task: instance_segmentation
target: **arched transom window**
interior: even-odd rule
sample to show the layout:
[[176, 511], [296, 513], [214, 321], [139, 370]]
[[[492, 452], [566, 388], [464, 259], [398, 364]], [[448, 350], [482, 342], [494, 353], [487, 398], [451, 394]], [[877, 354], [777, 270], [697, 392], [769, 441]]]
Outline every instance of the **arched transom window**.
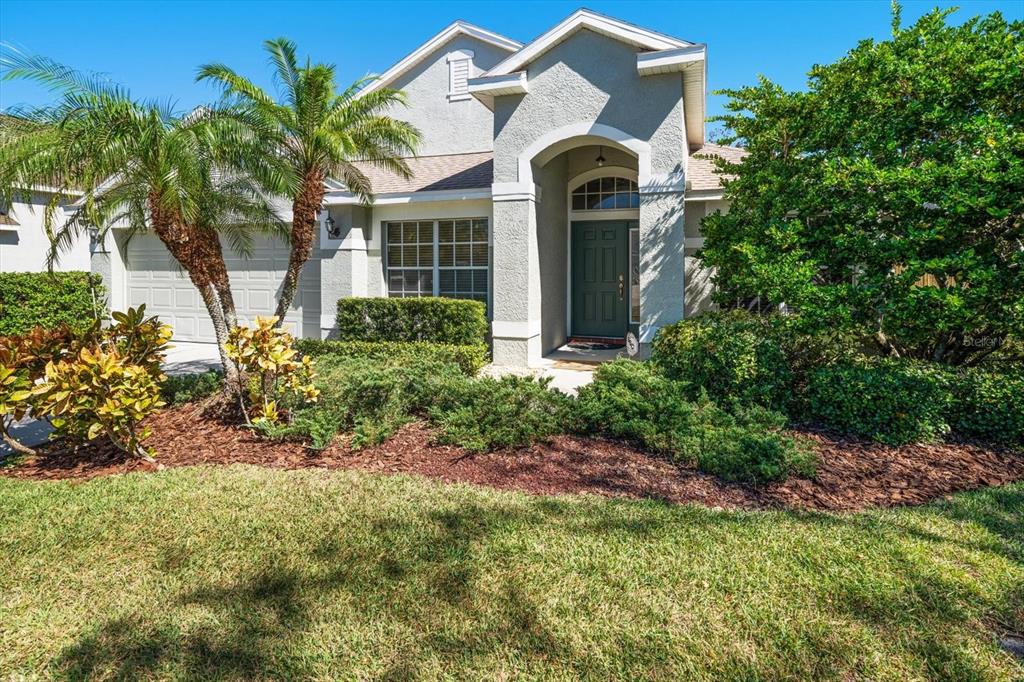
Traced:
[[576, 187], [572, 192], [572, 210], [592, 210], [631, 209], [639, 207], [639, 197], [637, 183], [631, 179], [620, 177], [603, 177], [591, 180]]

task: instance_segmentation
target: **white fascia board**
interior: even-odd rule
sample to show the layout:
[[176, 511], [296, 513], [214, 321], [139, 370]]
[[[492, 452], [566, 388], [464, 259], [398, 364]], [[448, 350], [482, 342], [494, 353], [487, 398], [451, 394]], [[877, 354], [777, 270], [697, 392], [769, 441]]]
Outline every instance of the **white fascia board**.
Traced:
[[509, 74], [521, 70], [526, 65], [579, 29], [586, 28], [647, 50], [667, 50], [686, 47], [694, 44], [687, 41], [677, 39], [584, 9], [580, 9], [527, 45], [501, 62], [485, 74], [485, 76]]
[[513, 94], [526, 94], [528, 90], [527, 74], [523, 72], [493, 76], [485, 76], [469, 79], [468, 84], [469, 94], [495, 96]]
[[45, 185], [33, 185], [26, 188], [17, 188], [24, 190], [34, 192], [50, 194], [63, 194], [67, 196], [80, 196], [85, 193], [81, 190], [70, 188], [61, 189], [53, 186]]
[[[491, 199], [491, 188], [476, 188], [475, 189], [423, 191], [404, 193], [386, 193], [374, 195], [373, 205], [382, 205], [445, 201]], [[358, 196], [349, 192], [327, 194], [323, 205], [350, 205], [362, 203]]]
[[682, 71], [692, 64], [705, 61], [706, 55], [706, 44], [696, 44], [687, 47], [641, 53], [637, 55], [637, 70], [641, 76]]
[[374, 81], [361, 90], [358, 96], [371, 92], [385, 86], [412, 68], [434, 51], [458, 35], [466, 35], [509, 52], [514, 52], [522, 48], [522, 44], [514, 40], [480, 27], [461, 21], [455, 21], [405, 57], [382, 74]]
[[684, 196], [684, 201], [701, 201], [699, 202], [722, 200], [724, 199], [724, 194], [722, 188], [715, 188], [717, 189], [695, 190], [687, 189]]

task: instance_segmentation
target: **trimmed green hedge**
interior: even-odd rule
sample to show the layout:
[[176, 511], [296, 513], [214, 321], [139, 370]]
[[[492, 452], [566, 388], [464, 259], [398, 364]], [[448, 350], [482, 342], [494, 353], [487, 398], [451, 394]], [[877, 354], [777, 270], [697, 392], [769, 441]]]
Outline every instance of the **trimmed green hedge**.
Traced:
[[983, 367], [961, 368], [953, 373], [951, 384], [953, 393], [950, 417], [950, 423], [954, 431], [965, 436], [1011, 445], [1024, 443], [1024, 364], [1008, 364], [1001, 367]]
[[488, 347], [482, 343], [467, 345], [446, 344], [423, 341], [389, 342], [385, 341], [344, 341], [334, 340], [300, 339], [295, 342], [295, 346], [302, 354], [313, 356], [334, 355], [355, 358], [386, 360], [398, 363], [415, 359], [456, 364], [467, 375], [473, 375], [488, 362]]
[[668, 378], [683, 381], [689, 386], [689, 398], [696, 399], [702, 390], [715, 400], [735, 400], [779, 409], [787, 406], [793, 391], [793, 376], [781, 344], [775, 339], [766, 320], [740, 311], [709, 313], [662, 327], [653, 340], [651, 360], [664, 371]]
[[346, 341], [387, 341], [394, 342], [427, 341], [446, 344], [471, 345], [484, 343], [488, 328], [484, 304], [478, 301], [430, 297], [418, 298], [375, 298], [354, 297], [339, 299], [337, 313], [338, 339]]
[[105, 293], [99, 275], [75, 271], [48, 273], [8, 272], [0, 273], [0, 336], [28, 333], [35, 326], [51, 329], [65, 324], [75, 329], [83, 329], [91, 325], [97, 317], [104, 315]]
[[828, 427], [893, 445], [934, 440], [950, 431], [949, 416], [953, 402], [948, 372], [940, 366], [925, 362], [889, 359], [868, 359], [829, 365], [812, 372], [806, 398], [810, 415]]
[[837, 363], [820, 368], [812, 373], [805, 399], [809, 416], [828, 427], [893, 445], [936, 439], [950, 431], [961, 436], [1008, 445], [1024, 444], [1024, 367], [1017, 365], [999, 367], [952, 367], [920, 361], [875, 358]]

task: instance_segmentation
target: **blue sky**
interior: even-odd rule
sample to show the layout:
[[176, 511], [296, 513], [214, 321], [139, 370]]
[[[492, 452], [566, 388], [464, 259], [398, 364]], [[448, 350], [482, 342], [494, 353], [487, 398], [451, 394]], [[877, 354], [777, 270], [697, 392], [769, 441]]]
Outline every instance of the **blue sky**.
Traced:
[[[142, 98], [172, 99], [183, 110], [215, 97], [210, 88], [193, 80], [198, 63], [221, 61], [269, 86], [269, 72], [260, 46], [264, 39], [285, 35], [298, 43], [300, 54], [337, 65], [342, 84], [370, 72], [381, 72], [456, 18], [464, 19], [526, 43], [581, 6], [580, 2], [384, 2], [180, 0], [176, 2], [0, 0], [0, 40], [31, 53], [42, 54], [79, 69], [104, 73]], [[833, 61], [864, 38], [884, 39], [889, 33], [890, 14], [888, 1], [830, 2], [586, 2], [585, 7], [681, 38], [709, 44], [709, 88], [735, 87], [754, 82], [760, 73], [792, 90], [805, 86], [805, 74], [813, 64]], [[1024, 0], [981, 1], [960, 2], [954, 21], [998, 10], [1011, 19], [1024, 19]], [[49, 94], [37, 85], [23, 82], [1, 82], [0, 107], [48, 102]], [[951, 7], [954, 2], [904, 2], [903, 21], [908, 24], [934, 6]], [[711, 97], [709, 114], [720, 113], [723, 97]]]

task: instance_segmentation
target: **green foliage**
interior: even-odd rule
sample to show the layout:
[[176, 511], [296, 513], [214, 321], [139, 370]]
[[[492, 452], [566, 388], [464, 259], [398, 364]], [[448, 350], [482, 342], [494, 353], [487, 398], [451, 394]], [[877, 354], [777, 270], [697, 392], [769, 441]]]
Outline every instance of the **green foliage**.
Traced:
[[58, 349], [53, 343], [61, 334], [39, 334], [29, 337], [39, 341], [41, 348], [35, 352], [37, 358], [50, 356], [28, 399], [35, 415], [49, 418], [58, 435], [82, 441], [104, 436], [117, 447], [130, 455], [151, 458], [153, 452], [142, 444], [151, 432], [140, 425], [144, 419], [164, 406], [160, 391], [160, 382], [165, 378], [161, 371], [163, 353], [170, 341], [172, 330], [154, 317], [145, 317], [145, 305], [135, 309], [113, 313], [114, 324], [105, 330], [95, 325], [82, 337], [64, 336], [66, 343]]
[[270, 436], [309, 437], [317, 449], [325, 448], [337, 433], [352, 431], [353, 437], [350, 444], [356, 448], [383, 442], [401, 426], [417, 417], [426, 416], [428, 408], [454, 381], [465, 378], [457, 365], [429, 359], [376, 360], [368, 363], [365, 358], [326, 354], [318, 362], [321, 401], [315, 406], [297, 411], [292, 424], [264, 431]]
[[373, 189], [368, 175], [357, 165], [364, 162], [404, 178], [411, 177], [406, 158], [414, 156], [421, 136], [412, 124], [391, 116], [407, 104], [403, 92], [386, 87], [367, 88], [376, 76], [364, 76], [342, 91], [337, 85], [335, 65], [298, 59], [296, 44], [283, 37], [263, 42], [273, 68], [275, 91], [270, 93], [224, 64], [207, 64], [199, 68], [198, 80], [207, 80], [221, 89], [224, 98], [217, 114], [228, 115], [247, 129], [242, 146], [256, 152], [247, 167], [257, 167], [271, 194], [287, 196], [292, 200], [291, 251], [287, 274], [280, 292], [275, 316], [283, 319], [291, 305], [301, 269], [311, 254], [317, 215], [325, 195], [325, 179], [337, 179], [369, 205], [373, 200]]
[[962, 368], [951, 376], [953, 398], [950, 415], [950, 422], [955, 432], [964, 436], [1010, 445], [1024, 445], [1024, 366], [1019, 365], [993, 368], [986, 367]]
[[168, 376], [161, 385], [161, 397], [163, 401], [172, 406], [178, 406], [197, 401], [217, 393], [223, 387], [223, 371], [211, 370], [206, 372]]
[[415, 298], [377, 298], [351, 297], [338, 300], [337, 323], [339, 338], [343, 340], [374, 341], [424, 341], [460, 345], [478, 345], [484, 343], [488, 327], [485, 315], [485, 306], [477, 301], [431, 297]]
[[757, 406], [751, 407], [736, 405], [728, 411], [703, 396], [695, 400], [690, 399], [692, 389], [683, 382], [667, 378], [656, 364], [619, 360], [601, 365], [595, 373], [594, 381], [580, 390], [573, 417], [574, 429], [584, 433], [597, 433], [628, 440], [678, 461], [694, 464], [702, 470], [726, 479], [756, 483], [782, 479], [793, 473], [812, 475], [814, 470], [814, 456], [808, 449], [794, 439], [780, 432], [787, 420], [783, 414]]
[[316, 377], [312, 358], [308, 356], [297, 359], [298, 351], [293, 347], [294, 339], [288, 332], [276, 326], [277, 317], [266, 318], [257, 316], [253, 328], [239, 326], [230, 330], [226, 346], [227, 356], [236, 365], [240, 380], [235, 388], [239, 401], [243, 406], [247, 423], [251, 416], [256, 423], [278, 424], [291, 410], [317, 401], [320, 393], [314, 383]]
[[807, 402], [810, 416], [830, 428], [894, 445], [934, 440], [950, 431], [948, 416], [952, 404], [949, 377], [942, 367], [931, 363], [890, 359], [864, 359], [838, 363], [820, 368], [812, 373], [807, 392]]
[[303, 354], [315, 357], [329, 355], [378, 361], [388, 361], [400, 364], [415, 359], [431, 360], [442, 363], [450, 363], [458, 365], [466, 375], [472, 376], [488, 362], [488, 347], [484, 344], [450, 344], [427, 341], [348, 341], [311, 339], [297, 339], [294, 347]]
[[786, 407], [794, 379], [781, 345], [772, 335], [769, 323], [763, 318], [737, 311], [722, 313], [710, 313], [660, 328], [652, 344], [652, 361], [664, 371], [668, 378], [684, 381], [690, 386], [689, 395], [693, 399], [703, 391], [716, 399], [734, 399], [743, 402], [779, 408]]
[[550, 378], [537, 380], [531, 377], [506, 376], [497, 379], [489, 377], [451, 382], [445, 391], [438, 396], [430, 410], [430, 418], [439, 428], [438, 442], [458, 445], [468, 450], [477, 452], [512, 447], [524, 447], [563, 432], [571, 401], [567, 396], [549, 387]]
[[788, 92], [763, 78], [758, 85], [728, 91], [727, 114], [719, 117], [750, 153], [740, 164], [719, 163], [720, 170], [736, 177], [725, 185], [730, 212], [705, 217], [702, 228], [706, 241], [700, 255], [705, 265], [715, 268], [716, 297], [724, 305], [757, 296], [765, 303], [786, 303], [797, 312], [806, 330], [845, 330], [874, 342], [882, 353], [958, 365], [971, 364], [1002, 346], [1008, 337], [1024, 337], [1024, 252], [1020, 247], [1024, 222], [1024, 108], [1019, 105], [1024, 87], [1023, 22], [1006, 22], [998, 13], [951, 26], [946, 20], [950, 12], [936, 10], [884, 41], [865, 40], [835, 63], [813, 67], [807, 91]]
[[37, 326], [49, 329], [66, 325], [83, 331], [104, 316], [105, 294], [99, 275], [82, 272], [29, 273], [25, 272], [0, 272], [0, 336], [25, 334]]

